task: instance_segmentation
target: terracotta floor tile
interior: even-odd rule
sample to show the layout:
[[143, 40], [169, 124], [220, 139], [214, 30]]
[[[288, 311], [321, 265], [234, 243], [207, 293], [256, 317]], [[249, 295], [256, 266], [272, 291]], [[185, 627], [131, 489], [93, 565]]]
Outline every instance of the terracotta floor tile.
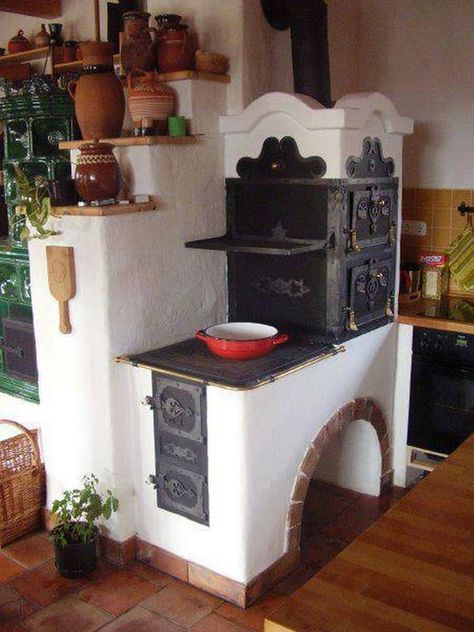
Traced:
[[30, 570], [41, 565], [54, 558], [54, 550], [50, 541], [42, 534], [35, 534], [23, 538], [6, 546], [1, 552], [14, 561], [24, 566]]
[[266, 617], [277, 608], [283, 605], [289, 598], [284, 595], [269, 594], [256, 602], [256, 603], [245, 610], [231, 604], [226, 603], [216, 610], [216, 614], [225, 618], [244, 627], [256, 630], [263, 630], [264, 622]]
[[[184, 632], [185, 628], [174, 623], [147, 609], [138, 606], [129, 611], [102, 628], [100, 632]], [[208, 628], [207, 632], [213, 632], [213, 628]]]
[[222, 617], [214, 613], [212, 613], [191, 628], [192, 632], [244, 632], [249, 630], [249, 629]]
[[28, 571], [21, 576], [11, 581], [10, 584], [15, 590], [28, 599], [42, 606], [47, 606], [56, 601], [63, 598], [72, 593], [79, 591], [87, 581], [86, 579], [69, 579], [61, 576], [55, 568], [53, 561], [48, 563], [34, 570]]
[[5, 586], [0, 586], [0, 622], [18, 620], [22, 618], [22, 599], [20, 595], [10, 587], [3, 585]]
[[349, 490], [344, 490], [332, 485], [313, 480], [310, 485], [306, 499], [304, 509], [303, 522], [313, 522], [322, 525], [329, 524], [339, 515], [345, 510], [349, 508], [357, 499], [357, 495], [353, 492]]
[[157, 585], [152, 583], [147, 580], [128, 570], [117, 570], [95, 581], [89, 582], [79, 593], [79, 598], [116, 616], [120, 615], [151, 595], [159, 589]]
[[92, 632], [98, 629], [106, 623], [111, 620], [110, 616], [74, 596], [70, 596], [60, 601], [54, 603], [35, 614], [24, 621], [23, 625], [28, 632]]
[[150, 565], [142, 562], [138, 562], [131, 566], [129, 570], [143, 578], [161, 587], [162, 587], [173, 583], [177, 581], [171, 576], [156, 569]]
[[312, 536], [307, 538], [302, 544], [301, 549], [301, 558], [315, 568], [315, 572], [321, 568], [345, 548], [347, 543], [334, 537], [327, 536], [324, 532], [315, 532]]
[[26, 632], [26, 628], [20, 623], [6, 622], [1, 622], [0, 620], [0, 632]]
[[327, 536], [349, 543], [359, 536], [375, 522], [379, 516], [378, 510], [375, 505], [364, 506], [361, 501], [355, 509], [343, 512], [330, 524], [321, 529]]
[[165, 587], [156, 594], [144, 601], [142, 605], [156, 613], [160, 614], [179, 624], [189, 628], [204, 618], [217, 608], [223, 603], [221, 600], [195, 588], [185, 584], [174, 584]]
[[7, 582], [25, 572], [25, 568], [7, 557], [0, 553], [0, 584]]

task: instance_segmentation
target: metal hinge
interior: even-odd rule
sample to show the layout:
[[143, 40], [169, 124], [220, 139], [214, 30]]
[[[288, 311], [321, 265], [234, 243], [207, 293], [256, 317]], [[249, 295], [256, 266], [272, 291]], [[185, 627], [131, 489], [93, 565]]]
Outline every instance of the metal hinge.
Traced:
[[349, 229], [349, 233], [350, 245], [351, 249], [355, 252], [360, 252], [361, 248], [357, 242], [357, 230], [355, 229]]
[[396, 222], [391, 222], [389, 230], [388, 240], [390, 245], [393, 245], [395, 242], [395, 232]]
[[161, 489], [163, 487], [164, 479], [164, 475], [160, 474], [156, 475], [150, 474], [147, 482], [151, 484], [155, 490]]
[[347, 321], [346, 328], [351, 331], [356, 332], [358, 331], [358, 327], [355, 320], [355, 315], [354, 310], [350, 308], [346, 308], [348, 315]]
[[141, 402], [142, 405], [147, 406], [152, 410], [155, 410], [156, 408], [155, 400], [153, 396], [146, 396]]
[[394, 317], [394, 314], [392, 304], [392, 297], [388, 297], [386, 304], [385, 312], [386, 316], [390, 317], [390, 318]]

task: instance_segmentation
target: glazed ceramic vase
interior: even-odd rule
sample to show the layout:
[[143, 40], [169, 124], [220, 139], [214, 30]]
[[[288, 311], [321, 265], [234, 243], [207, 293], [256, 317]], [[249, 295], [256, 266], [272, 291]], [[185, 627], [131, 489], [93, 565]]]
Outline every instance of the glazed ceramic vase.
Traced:
[[155, 68], [155, 44], [152, 39], [151, 33], [157, 33], [156, 29], [149, 27], [148, 22], [150, 17], [150, 13], [136, 11], [123, 14], [125, 33], [125, 40], [122, 45], [121, 50], [121, 63], [126, 73], [136, 69], [138, 70], [151, 71]]
[[175, 95], [173, 90], [158, 80], [157, 75], [153, 72], [136, 71], [128, 75], [129, 111], [135, 127], [140, 127], [143, 120], [153, 121], [153, 127], [157, 127], [161, 133], [166, 130], [168, 117], [172, 115], [175, 105]]
[[165, 14], [155, 17], [160, 27], [158, 38], [157, 56], [156, 60], [158, 71], [165, 73], [187, 70], [191, 68], [194, 60], [195, 48], [190, 38], [188, 25], [180, 22], [181, 17], [173, 14]]
[[81, 199], [88, 203], [95, 201], [102, 201], [108, 199], [116, 199], [122, 187], [122, 179], [120, 167], [113, 153], [113, 146], [107, 143], [102, 143], [95, 142], [86, 144], [80, 146], [80, 153], [76, 160], [75, 183], [75, 187], [77, 192]]
[[106, 42], [87, 42], [80, 44], [83, 60], [83, 72], [78, 81], [71, 81], [68, 86], [69, 91], [75, 102], [75, 112], [82, 135], [84, 139], [107, 138], [112, 138], [120, 136], [124, 119], [125, 103], [123, 89], [120, 81], [114, 72], [113, 61], [113, 46]]
[[11, 54], [22, 52], [29, 50], [32, 48], [31, 42], [24, 36], [24, 32], [21, 28], [17, 33], [18, 34], [9, 40], [8, 45], [8, 53]]

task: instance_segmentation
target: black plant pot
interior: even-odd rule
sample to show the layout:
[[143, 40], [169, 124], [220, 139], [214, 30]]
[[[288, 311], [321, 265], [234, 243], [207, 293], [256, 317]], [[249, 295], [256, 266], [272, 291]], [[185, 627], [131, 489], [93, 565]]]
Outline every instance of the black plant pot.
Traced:
[[94, 535], [91, 540], [86, 543], [67, 544], [66, 546], [62, 546], [54, 541], [55, 555], [55, 566], [61, 575], [70, 578], [78, 578], [83, 577], [91, 573], [97, 567], [97, 543], [99, 532], [97, 526], [94, 529]]

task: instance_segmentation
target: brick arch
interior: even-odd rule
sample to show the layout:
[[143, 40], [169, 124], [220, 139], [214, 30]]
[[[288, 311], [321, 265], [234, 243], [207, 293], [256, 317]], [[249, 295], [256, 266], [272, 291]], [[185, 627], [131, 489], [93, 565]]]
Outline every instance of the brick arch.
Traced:
[[321, 455], [331, 439], [337, 436], [352, 422], [358, 420], [369, 421], [376, 431], [380, 447], [382, 460], [381, 475], [381, 490], [385, 491], [392, 486], [391, 453], [388, 431], [384, 415], [377, 403], [371, 399], [365, 398], [359, 398], [349, 402], [333, 414], [331, 418], [318, 431], [314, 437], [299, 467], [293, 488], [287, 516], [287, 551], [293, 551], [299, 549], [304, 504], [310, 481], [316, 465]]

